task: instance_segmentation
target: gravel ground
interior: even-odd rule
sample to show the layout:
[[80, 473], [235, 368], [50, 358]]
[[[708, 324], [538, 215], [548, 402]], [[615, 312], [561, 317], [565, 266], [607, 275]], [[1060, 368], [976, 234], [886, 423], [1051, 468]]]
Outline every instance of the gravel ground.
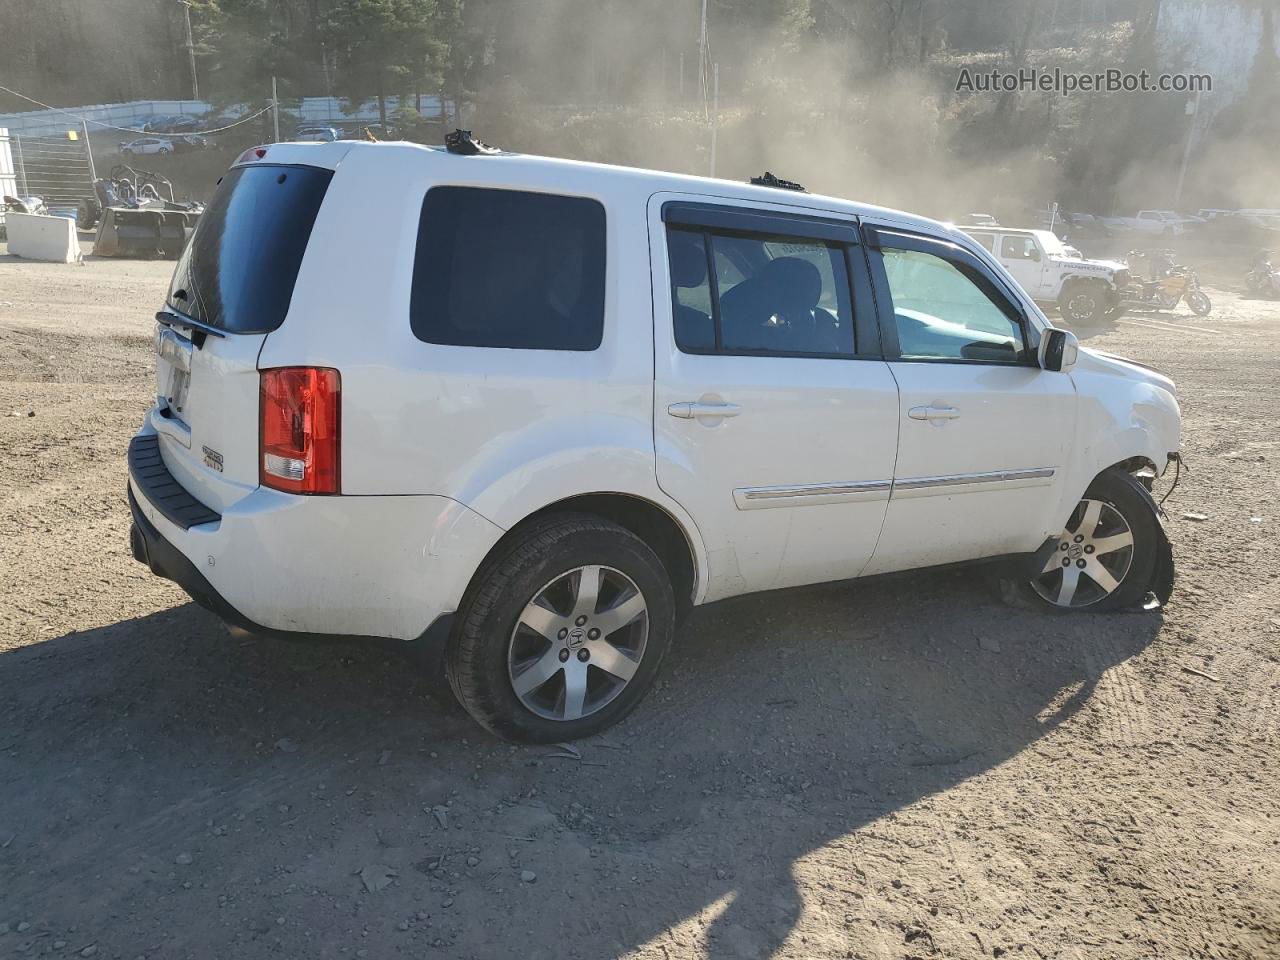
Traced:
[[0, 873], [0, 956], [201, 957], [711, 958], [1280, 957], [1280, 445], [1280, 307], [1214, 288], [1215, 314], [1201, 320], [1184, 311], [1125, 320], [1088, 342], [1170, 371], [1181, 387], [1190, 471], [1169, 504], [1180, 585], [1164, 612], [1048, 617], [999, 606], [974, 573], [931, 574], [745, 599], [697, 611], [684, 628], [661, 685], [625, 724], [572, 750], [508, 748], [481, 733], [456, 706], [428, 655], [400, 644], [306, 645], [232, 638], [216, 620], [128, 557], [124, 451], [151, 394], [150, 334], [172, 264], [96, 261], [80, 266], [31, 264], [0, 255]]

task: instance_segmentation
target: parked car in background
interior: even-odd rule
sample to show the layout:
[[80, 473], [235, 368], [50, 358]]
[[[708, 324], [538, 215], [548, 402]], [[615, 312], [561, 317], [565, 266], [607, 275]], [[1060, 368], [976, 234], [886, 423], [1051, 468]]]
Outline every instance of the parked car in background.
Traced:
[[145, 137], [118, 144], [120, 150], [125, 156], [160, 154], [169, 154], [175, 152], [174, 142], [165, 138]]
[[206, 149], [210, 146], [210, 140], [202, 135], [190, 134], [175, 136], [172, 141], [177, 152], [187, 152]]
[[201, 122], [194, 117], [178, 115], [155, 118], [144, 125], [143, 129], [150, 133], [183, 133], [201, 129]]
[[1104, 217], [1103, 221], [1113, 234], [1140, 233], [1155, 236], [1169, 237], [1181, 234], [1191, 227], [1204, 224], [1204, 219], [1183, 215], [1171, 210], [1142, 210], [1134, 217]]
[[168, 115], [158, 115], [151, 117], [141, 124], [141, 130], [151, 133], [163, 132], [160, 129], [179, 117]]
[[968, 213], [963, 219], [963, 223], [967, 225], [991, 227], [996, 227], [1000, 226], [999, 221], [992, 215], [985, 213]]
[[653, 685], [681, 617], [696, 605], [749, 593], [960, 562], [991, 562], [1018, 601], [1061, 611], [1131, 609], [1172, 589], [1172, 559], [1148, 485], [1179, 450], [1180, 417], [1172, 381], [1145, 367], [1080, 347], [1074, 334], [1051, 325], [1002, 266], [960, 230], [925, 218], [789, 189], [485, 151], [460, 137], [447, 150], [402, 143], [277, 144], [248, 150], [226, 175], [182, 256], [156, 323], [157, 396], [128, 452], [133, 556], [245, 631], [386, 636], [443, 643], [450, 684], [472, 717], [513, 741], [554, 742], [592, 735], [624, 717]]
[[342, 138], [342, 133], [338, 128], [330, 126], [307, 126], [299, 129], [295, 135], [294, 140], [300, 142], [334, 142]]
[[964, 227], [965, 232], [975, 239], [1001, 263], [1031, 298], [1039, 303], [1056, 305], [1067, 321], [1084, 325], [1101, 319], [1117, 317], [1122, 309], [1121, 291], [1130, 283], [1127, 264], [1119, 261], [1086, 259], [1051, 231], [1008, 228], [987, 229]]
[[1280, 210], [1265, 208], [1246, 208], [1237, 211], [1237, 215], [1248, 223], [1266, 230], [1280, 230]]
[[1151, 226], [1153, 232], [1161, 233], [1180, 232], [1188, 228], [1205, 223], [1205, 219], [1193, 216], [1178, 213], [1172, 210], [1143, 210], [1138, 212], [1136, 219], [1142, 224]]

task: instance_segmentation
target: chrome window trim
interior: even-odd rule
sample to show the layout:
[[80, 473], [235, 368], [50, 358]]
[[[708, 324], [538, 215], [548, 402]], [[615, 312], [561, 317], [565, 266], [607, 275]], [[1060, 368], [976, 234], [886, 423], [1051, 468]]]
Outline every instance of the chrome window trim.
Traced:
[[862, 502], [943, 494], [957, 492], [983, 492], [978, 487], [988, 488], [992, 485], [1040, 486], [1050, 484], [1056, 473], [1056, 468], [1041, 467], [1023, 469], [873, 481], [796, 484], [738, 488], [733, 491], [735, 503], [740, 510], [850, 502]]

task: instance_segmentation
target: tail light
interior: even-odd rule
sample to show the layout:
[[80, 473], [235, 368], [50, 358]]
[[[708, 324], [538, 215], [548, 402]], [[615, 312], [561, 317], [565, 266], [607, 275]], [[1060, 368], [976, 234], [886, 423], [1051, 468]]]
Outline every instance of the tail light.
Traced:
[[260, 371], [260, 481], [262, 485], [286, 492], [302, 494], [336, 494], [340, 492], [340, 417], [341, 377], [336, 369], [312, 367], [286, 367]]

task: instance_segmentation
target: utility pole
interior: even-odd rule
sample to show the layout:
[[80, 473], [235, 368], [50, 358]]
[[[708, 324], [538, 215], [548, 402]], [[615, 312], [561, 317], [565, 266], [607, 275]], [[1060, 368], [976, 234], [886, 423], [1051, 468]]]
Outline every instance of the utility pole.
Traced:
[[1174, 203], [1175, 209], [1180, 208], [1186, 172], [1192, 147], [1195, 129], [1201, 101], [1202, 89], [1197, 89], [1195, 99], [1187, 103], [1186, 112], [1190, 117], [1187, 138], [1183, 153], [1175, 192]]
[[184, 7], [185, 21], [186, 47], [188, 52], [192, 86], [192, 99], [198, 101], [200, 98], [192, 29], [190, 9], [191, 4], [190, 0], [176, 0]]
[[702, 99], [704, 110], [704, 119], [710, 119], [707, 112], [708, 98], [708, 36], [707, 13], [707, 0], [702, 0], [701, 8], [698, 70], [699, 76], [699, 91]]
[[274, 135], [273, 142], [280, 143], [280, 133], [278, 103], [277, 88], [277, 80], [275, 75], [272, 75], [272, 82], [271, 105], [273, 123], [273, 127]]
[[717, 146], [718, 118], [719, 70], [719, 65], [717, 61], [713, 68], [713, 107], [711, 121], [710, 162], [710, 177], [715, 178]]

